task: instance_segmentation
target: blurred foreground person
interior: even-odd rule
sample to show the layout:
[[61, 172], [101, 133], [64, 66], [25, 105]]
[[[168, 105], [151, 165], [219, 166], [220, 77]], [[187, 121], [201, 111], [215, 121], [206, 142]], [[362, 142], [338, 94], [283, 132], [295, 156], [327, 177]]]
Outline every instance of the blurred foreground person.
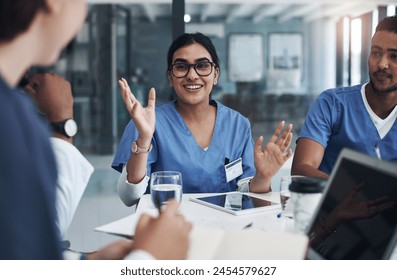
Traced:
[[[77, 32], [84, 21], [86, 13], [86, 3], [82, 0], [1, 0], [0, 5], [0, 129], [0, 223], [2, 227], [0, 234], [0, 259], [59, 259], [63, 258], [59, 233], [56, 223], [56, 214], [55, 197], [57, 178], [56, 164], [49, 139], [50, 134], [48, 128], [39, 117], [29, 97], [14, 89], [25, 72], [33, 65], [47, 66], [54, 63], [62, 50]], [[191, 226], [177, 212], [177, 203], [170, 203], [157, 220], [144, 215], [138, 223], [134, 242], [123, 240], [111, 244], [99, 251], [86, 256], [89, 259], [153, 258], [164, 259], [178, 259], [186, 257], [188, 246], [188, 236]], [[65, 119], [54, 120], [62, 123]], [[59, 102], [65, 99], [60, 97]]]

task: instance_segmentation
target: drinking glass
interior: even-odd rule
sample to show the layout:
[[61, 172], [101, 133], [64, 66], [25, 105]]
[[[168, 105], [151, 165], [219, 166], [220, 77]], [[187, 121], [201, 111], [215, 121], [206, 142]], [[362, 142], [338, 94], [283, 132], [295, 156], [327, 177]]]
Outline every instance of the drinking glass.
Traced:
[[292, 175], [290, 176], [282, 176], [280, 182], [280, 201], [282, 209], [282, 214], [287, 217], [292, 218], [293, 218], [293, 207], [292, 203], [290, 199], [291, 195], [291, 190], [290, 192], [289, 187], [294, 177], [295, 178], [302, 177], [304, 176], [296, 175]]
[[153, 204], [156, 208], [161, 209], [169, 200], [174, 199], [180, 203], [182, 198], [182, 175], [180, 172], [172, 171], [158, 171], [151, 174], [150, 185], [151, 196]]

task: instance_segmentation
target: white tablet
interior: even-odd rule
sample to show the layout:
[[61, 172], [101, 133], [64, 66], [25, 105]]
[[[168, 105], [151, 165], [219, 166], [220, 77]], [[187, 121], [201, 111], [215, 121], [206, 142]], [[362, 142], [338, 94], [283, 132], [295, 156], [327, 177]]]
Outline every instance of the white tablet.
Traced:
[[281, 208], [280, 204], [265, 199], [252, 196], [250, 193], [232, 192], [227, 192], [229, 193], [218, 194], [202, 197], [191, 197], [190, 200], [225, 212], [236, 215], [267, 211], [270, 210], [280, 209]]

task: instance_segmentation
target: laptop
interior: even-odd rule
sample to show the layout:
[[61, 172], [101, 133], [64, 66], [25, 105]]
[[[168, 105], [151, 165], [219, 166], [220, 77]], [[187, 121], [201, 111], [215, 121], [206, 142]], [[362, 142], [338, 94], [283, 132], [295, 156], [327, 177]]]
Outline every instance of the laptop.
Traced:
[[325, 259], [342, 260], [347, 259], [358, 260], [365, 259], [369, 260], [390, 259], [397, 242], [396, 226], [397, 222], [397, 164], [391, 162], [383, 161], [349, 149], [344, 149], [339, 156], [328, 181], [321, 200], [313, 216], [307, 231], [310, 242], [307, 259]]

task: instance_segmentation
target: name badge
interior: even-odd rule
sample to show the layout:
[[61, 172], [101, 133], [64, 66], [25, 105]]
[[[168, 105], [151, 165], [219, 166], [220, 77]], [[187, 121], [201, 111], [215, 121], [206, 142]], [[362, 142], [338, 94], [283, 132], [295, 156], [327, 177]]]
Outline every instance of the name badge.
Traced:
[[226, 177], [227, 182], [229, 182], [241, 175], [243, 174], [242, 165], [242, 158], [240, 158], [236, 160], [225, 165], [225, 169]]

